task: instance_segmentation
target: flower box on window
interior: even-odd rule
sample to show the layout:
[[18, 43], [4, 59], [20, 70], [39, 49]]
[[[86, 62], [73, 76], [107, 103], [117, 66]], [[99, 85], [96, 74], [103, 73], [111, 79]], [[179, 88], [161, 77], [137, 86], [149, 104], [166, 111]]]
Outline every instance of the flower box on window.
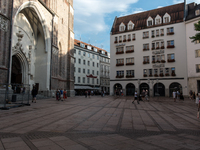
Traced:
[[168, 32], [167, 35], [174, 35], [174, 32]]
[[118, 43], [118, 41], [113, 42], [116, 43]]
[[173, 72], [172, 71], [171, 76], [175, 76], [177, 75]]
[[121, 41], [123, 40], [119, 40], [119, 43], [123, 42]]
[[116, 52], [116, 54], [123, 54], [125, 52], [123, 51], [119, 51], [121, 52]]
[[123, 42], [126, 42], [126, 39], [124, 39]]
[[126, 63], [126, 65], [134, 65], [134, 63]]
[[165, 75], [162, 73], [161, 72], [159, 76], [162, 77]]
[[152, 63], [155, 63], [155, 60], [153, 60]]
[[130, 39], [128, 39], [128, 42], [132, 40]]
[[160, 63], [160, 60], [155, 61], [158, 63]]
[[156, 36], [153, 35], [150, 37], [154, 38]]
[[164, 36], [164, 33], [159, 34], [162, 36]]
[[148, 35], [147, 37], [143, 37], [143, 39], [146, 39], [150, 37]]
[[126, 75], [126, 78], [133, 78], [135, 76], [133, 75]]
[[126, 53], [130, 53], [134, 52], [134, 50], [127, 50]]
[[149, 50], [149, 48], [144, 48], [143, 51], [145, 51]]
[[124, 63], [119, 63], [121, 64], [116, 64], [116, 66], [124, 66]]
[[147, 77], [146, 73], [145, 75], [144, 73], [143, 77]]
[[172, 45], [168, 45], [167, 48], [174, 48], [176, 46]]
[[161, 63], [165, 63], [166, 61], [165, 60], [161, 60]]
[[159, 35], [156, 35], [156, 37], [159, 37]]
[[125, 76], [123, 75], [119, 76], [116, 76], [116, 78], [123, 78]]
[[156, 74], [154, 74], [154, 77], [158, 77], [158, 75]]
[[149, 77], [152, 77], [154, 75], [150, 74]]
[[175, 62], [175, 59], [168, 59], [168, 62]]
[[164, 49], [166, 47], [162, 46], [161, 45], [161, 49]]
[[156, 49], [160, 49], [160, 47], [156, 47]]
[[155, 47], [150, 48], [153, 50], [155, 50]]
[[149, 61], [143, 61], [143, 64], [149, 64]]
[[166, 73], [165, 76], [169, 76], [169, 73]]
[[134, 41], [136, 39], [134, 38], [131, 40]]

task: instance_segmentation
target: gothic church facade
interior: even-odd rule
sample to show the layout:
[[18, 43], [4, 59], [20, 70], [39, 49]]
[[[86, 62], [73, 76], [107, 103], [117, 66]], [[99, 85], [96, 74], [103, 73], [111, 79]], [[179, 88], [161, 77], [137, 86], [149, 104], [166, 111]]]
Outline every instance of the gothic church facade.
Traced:
[[56, 90], [58, 88], [66, 89], [68, 92], [68, 96], [74, 96], [74, 60], [73, 51], [74, 43], [73, 20], [74, 17], [73, 0], [5, 0], [1, 0], [0, 3], [0, 74], [0, 83], [13, 83], [22, 84], [37, 85], [38, 90], [43, 92]]

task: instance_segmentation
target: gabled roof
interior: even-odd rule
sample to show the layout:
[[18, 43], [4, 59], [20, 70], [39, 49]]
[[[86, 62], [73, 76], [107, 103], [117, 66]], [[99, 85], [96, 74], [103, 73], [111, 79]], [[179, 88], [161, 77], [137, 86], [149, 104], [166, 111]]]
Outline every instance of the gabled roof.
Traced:
[[192, 3], [188, 4], [187, 14], [188, 12], [186, 19], [186, 21], [197, 17], [200, 17], [199, 15], [197, 16], [195, 15], [195, 11], [198, 9], [200, 9], [200, 4], [197, 5], [196, 3]]
[[[123, 33], [121, 32], [119, 32], [119, 26], [122, 22], [127, 26], [127, 25], [130, 20], [135, 24], [135, 26], [134, 30], [139, 30], [143, 29], [148, 28], [146, 22], [149, 16], [151, 16], [154, 20], [156, 16], [159, 15], [162, 17], [167, 13], [171, 16], [171, 22], [168, 24], [175, 24], [173, 23], [183, 22], [184, 14], [184, 3], [180, 3], [180, 4], [173, 5], [156, 9], [139, 13], [126, 16], [122, 17], [116, 18], [114, 23], [113, 26], [112, 31], [111, 29], [112, 34]], [[152, 27], [156, 26], [160, 26], [164, 24], [162, 22], [162, 24], [150, 26]], [[124, 32], [128, 32], [127, 27], [126, 29]]]

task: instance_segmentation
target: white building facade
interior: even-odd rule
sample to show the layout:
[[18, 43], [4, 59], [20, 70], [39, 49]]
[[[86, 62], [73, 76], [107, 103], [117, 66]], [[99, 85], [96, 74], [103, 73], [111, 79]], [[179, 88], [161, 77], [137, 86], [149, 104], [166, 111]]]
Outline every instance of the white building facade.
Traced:
[[105, 53], [103, 50], [100, 55], [100, 77], [101, 91], [103, 91], [107, 94], [111, 93], [110, 92], [110, 53]]
[[188, 89], [193, 91], [195, 92], [199, 92], [200, 90], [200, 41], [192, 42], [191, 42], [192, 40], [188, 37], [190, 37], [194, 36], [197, 32], [196, 30], [195, 32], [194, 24], [198, 22], [200, 19], [200, 5], [198, 5], [194, 3], [193, 3], [187, 6], [187, 16], [185, 24], [186, 24], [186, 35], [187, 53], [187, 58], [188, 76]]
[[[75, 39], [74, 42], [74, 54], [75, 60], [74, 65], [75, 63], [74, 74], [75, 86], [74, 88], [76, 92], [76, 95], [83, 95], [85, 91], [87, 91], [89, 90], [94, 92], [94, 94], [99, 94], [101, 91], [101, 87], [100, 68], [102, 61], [99, 60], [106, 60], [108, 59], [107, 52], [104, 50], [99, 48]], [[107, 79], [107, 76], [105, 76], [104, 79]], [[109, 87], [107, 85], [107, 83], [105, 87]], [[103, 63], [106, 64], [106, 62]]]
[[184, 3], [161, 8], [140, 13], [118, 18], [115, 19], [111, 32], [110, 41], [111, 66], [110, 92], [111, 95], [117, 94], [122, 88], [124, 95], [133, 95], [136, 90], [139, 94], [144, 90], [148, 90], [150, 96], [171, 96], [173, 91], [174, 90], [178, 90], [185, 95], [188, 93], [187, 82], [187, 65], [186, 36], [186, 28], [183, 20], [184, 14]]

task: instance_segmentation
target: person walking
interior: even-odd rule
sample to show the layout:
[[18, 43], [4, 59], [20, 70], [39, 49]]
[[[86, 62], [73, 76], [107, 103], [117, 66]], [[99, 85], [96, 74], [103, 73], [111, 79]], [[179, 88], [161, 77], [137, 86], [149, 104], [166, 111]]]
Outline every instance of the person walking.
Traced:
[[137, 91], [135, 91], [134, 97], [134, 101], [132, 102], [133, 104], [136, 99], [138, 104], [139, 104], [139, 101]]
[[197, 92], [196, 97], [196, 101], [195, 102], [198, 107], [199, 101], [199, 97]]
[[178, 94], [174, 91], [176, 90], [173, 91], [173, 97], [175, 103], [176, 101], [176, 94]]
[[148, 90], [146, 90], [145, 93], [145, 100], [149, 102], [148, 94]]
[[91, 92], [89, 89], [88, 94], [89, 99], [90, 98]]
[[87, 96], [88, 92], [86, 90], [85, 92], [85, 98], [87, 98]]
[[60, 93], [60, 100], [63, 101], [63, 90], [61, 88]]
[[196, 97], [195, 92], [193, 92], [192, 98], [195, 102]]
[[56, 94], [56, 100], [60, 100], [59, 99], [60, 92], [59, 89], [57, 89]]
[[32, 94], [33, 100], [32, 98], [32, 103], [35, 102], [36, 104], [36, 100], [37, 90], [35, 87], [35, 85], [32, 90]]
[[64, 100], [67, 99], [67, 91], [65, 89], [63, 93], [63, 98]]

